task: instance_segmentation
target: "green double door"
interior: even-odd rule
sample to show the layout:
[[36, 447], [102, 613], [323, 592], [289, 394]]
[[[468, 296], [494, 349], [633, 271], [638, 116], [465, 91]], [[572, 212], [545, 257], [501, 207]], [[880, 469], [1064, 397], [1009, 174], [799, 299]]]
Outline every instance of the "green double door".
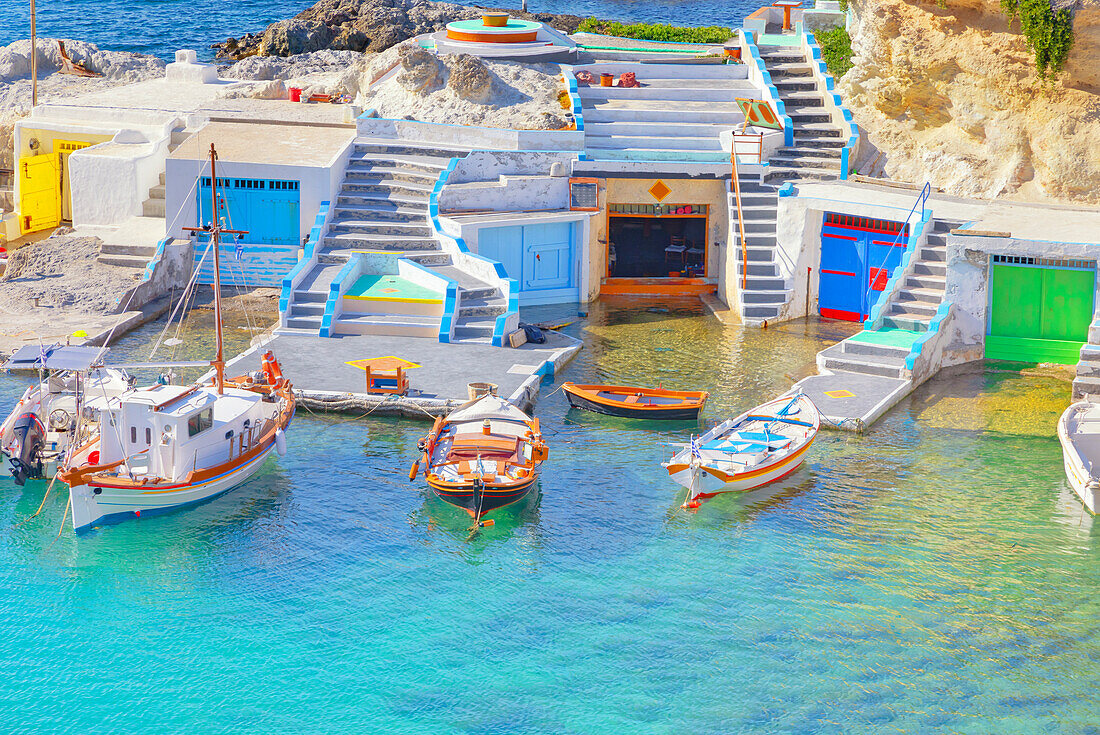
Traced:
[[1094, 268], [1059, 268], [1025, 265], [992, 263], [991, 267], [989, 323], [985, 349], [985, 358], [1027, 362], [1078, 363], [1080, 347], [1088, 338], [1088, 330], [1093, 316], [1096, 273]]

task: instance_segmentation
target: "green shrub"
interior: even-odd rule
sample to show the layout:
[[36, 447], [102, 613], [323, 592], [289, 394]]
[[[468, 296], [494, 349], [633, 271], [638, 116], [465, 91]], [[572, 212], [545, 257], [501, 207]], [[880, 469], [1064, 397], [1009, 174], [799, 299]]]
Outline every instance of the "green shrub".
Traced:
[[845, 27], [835, 27], [827, 31], [820, 31], [814, 34], [822, 52], [822, 57], [830, 74], [838, 81], [853, 65], [851, 61], [852, 54], [851, 39]]
[[680, 27], [663, 24], [636, 23], [627, 25], [618, 22], [588, 18], [579, 24], [578, 31], [611, 36], [657, 41], [708, 44], [721, 44], [733, 37], [733, 29], [715, 26], [703, 27]]
[[1045, 79], [1060, 72], [1067, 58], [1074, 41], [1072, 25], [1073, 19], [1069, 9], [1054, 10], [1048, 0], [1001, 0], [1001, 9], [1008, 17], [1010, 23], [1018, 17], [1021, 31], [1033, 52], [1039, 77]]

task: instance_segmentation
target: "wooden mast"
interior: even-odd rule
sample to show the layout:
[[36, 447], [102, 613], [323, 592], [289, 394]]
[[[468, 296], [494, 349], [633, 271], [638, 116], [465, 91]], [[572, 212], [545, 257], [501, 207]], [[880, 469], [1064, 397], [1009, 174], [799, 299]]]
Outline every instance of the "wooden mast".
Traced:
[[211, 235], [214, 254], [214, 295], [216, 342], [216, 357], [211, 363], [215, 370], [215, 383], [217, 392], [220, 396], [224, 391], [224, 367], [223, 334], [221, 308], [220, 253], [220, 237], [222, 233], [243, 236], [247, 231], [223, 229], [218, 214], [218, 182], [216, 172], [217, 155], [214, 143], [210, 144], [211, 200], [211, 223], [203, 227], [181, 228], [186, 231], [206, 233]]
[[31, 50], [30, 59], [32, 82], [32, 107], [37, 105], [37, 64], [36, 41], [36, 15], [35, 0], [30, 0], [30, 30]]

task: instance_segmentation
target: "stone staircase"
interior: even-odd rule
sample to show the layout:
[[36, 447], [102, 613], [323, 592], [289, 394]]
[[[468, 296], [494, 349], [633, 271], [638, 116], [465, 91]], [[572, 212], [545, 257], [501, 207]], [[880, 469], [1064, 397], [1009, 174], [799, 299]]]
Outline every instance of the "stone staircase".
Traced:
[[163, 171], [159, 177], [159, 183], [150, 189], [148, 199], [143, 202], [142, 209], [142, 215], [146, 217], [157, 217], [164, 218], [166, 214], [165, 187], [165, 174]]
[[830, 115], [824, 106], [826, 98], [818, 88], [809, 63], [798, 47], [760, 45], [759, 50], [766, 67], [794, 125], [794, 145], [781, 148], [769, 158], [768, 181], [796, 178], [834, 179], [839, 177], [841, 170], [841, 150], [845, 144], [840, 128], [832, 124]]
[[842, 371], [899, 378], [904, 377], [905, 361], [915, 340], [927, 330], [944, 298], [947, 266], [946, 238], [950, 230], [958, 227], [961, 223], [942, 220], [934, 220], [925, 245], [918, 252], [912, 270], [883, 312], [882, 327], [874, 333], [881, 341], [869, 341], [876, 337], [845, 340], [821, 352], [819, 356], [819, 365], [833, 372]]
[[1100, 317], [1095, 317], [1088, 330], [1088, 342], [1082, 346], [1074, 380], [1072, 386], [1072, 394], [1075, 401], [1087, 395], [1100, 397]]
[[732, 79], [732, 67], [713, 65], [684, 65], [613, 62], [584, 66], [598, 76], [601, 71], [618, 74], [633, 70], [642, 86], [638, 88], [601, 87], [597, 84], [579, 87], [584, 123], [586, 158], [598, 161], [660, 161], [728, 164], [729, 154], [722, 149], [719, 134], [744, 120], [734, 101], [738, 97], [752, 96], [753, 87], [747, 79]]
[[[778, 193], [775, 187], [760, 183], [755, 175], [740, 175], [741, 200], [745, 229], [746, 249], [735, 246], [736, 272], [738, 279], [745, 274], [745, 285], [741, 292], [740, 315], [743, 323], [752, 326], [759, 326], [778, 317], [780, 309], [790, 298], [791, 289], [787, 285], [776, 258]], [[732, 191], [729, 195], [729, 212], [731, 231], [740, 236], [735, 195]]]
[[[318, 254], [318, 262], [290, 295], [285, 331], [319, 333], [331, 282], [354, 253], [364, 251], [395, 252], [458, 284], [459, 302], [454, 341], [491, 342], [496, 316], [506, 311], [506, 302], [499, 289], [474, 277], [459, 268], [432, 233], [428, 212], [429, 197], [440, 175], [452, 157], [465, 155], [469, 150], [445, 149], [402, 141], [379, 141], [365, 138], [357, 141]], [[439, 317], [377, 312], [340, 316], [334, 326], [339, 333], [425, 333], [434, 326], [438, 335]]]

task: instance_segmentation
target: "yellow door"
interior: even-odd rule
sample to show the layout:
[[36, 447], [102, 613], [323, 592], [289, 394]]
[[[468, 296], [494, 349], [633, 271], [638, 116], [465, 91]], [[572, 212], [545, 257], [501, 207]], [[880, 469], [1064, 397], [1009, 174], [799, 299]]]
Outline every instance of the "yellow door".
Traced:
[[54, 140], [54, 152], [61, 155], [62, 209], [62, 220], [72, 220], [72, 202], [70, 178], [68, 172], [68, 158], [72, 152], [88, 147], [93, 144], [87, 142]]
[[62, 216], [61, 195], [61, 172], [60, 153], [52, 153], [23, 158], [19, 162], [19, 184], [20, 198], [19, 203], [21, 232], [24, 234], [56, 227], [60, 224]]

